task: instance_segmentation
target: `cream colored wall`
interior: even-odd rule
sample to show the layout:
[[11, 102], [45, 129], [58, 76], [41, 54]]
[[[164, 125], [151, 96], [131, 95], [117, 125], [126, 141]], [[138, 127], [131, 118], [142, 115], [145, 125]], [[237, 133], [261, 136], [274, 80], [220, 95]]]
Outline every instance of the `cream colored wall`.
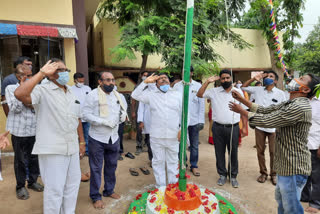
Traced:
[[70, 79], [68, 83], [68, 85], [74, 85], [73, 76], [75, 72], [76, 74], [76, 64], [75, 47], [75, 43], [74, 39], [64, 39], [64, 45], [65, 61], [66, 67], [71, 70], [70, 74]]
[[265, 40], [260, 30], [236, 29], [231, 29], [236, 33], [240, 34], [245, 40], [255, 46], [251, 49], [240, 50], [231, 47], [233, 46], [228, 45], [226, 41], [218, 44], [213, 44], [214, 49], [221, 55], [224, 57], [225, 61], [223, 62], [219, 62], [220, 68], [230, 68], [232, 62], [232, 68], [271, 68], [271, 64], [269, 50]]
[[34, 22], [49, 23], [58, 24], [73, 25], [73, 21], [72, 0], [30, 0], [26, 1], [20, 0], [0, 0], [0, 20], [20, 21], [27, 22]]
[[[227, 42], [221, 42], [213, 44], [212, 45], [219, 54], [223, 56], [224, 60], [219, 62], [221, 68], [231, 68], [231, 59], [232, 61], [232, 68], [259, 68], [270, 69], [271, 67], [270, 56], [267, 44], [260, 30], [256, 30], [238, 29], [231, 29], [235, 32], [242, 35], [245, 40], [255, 46], [251, 49], [240, 50], [233, 48], [233, 46], [228, 45]], [[102, 20], [99, 24], [96, 25], [96, 29], [100, 29], [103, 28], [103, 50], [104, 55], [103, 66], [125, 67], [129, 67], [138, 68], [141, 66], [141, 57], [140, 53], [136, 53], [137, 60], [124, 60], [119, 63], [111, 63], [112, 57], [110, 54], [110, 50], [108, 49], [115, 47], [119, 42], [119, 29], [118, 24], [114, 24], [106, 20]], [[155, 55], [149, 57], [147, 67], [157, 69], [160, 67], [165, 67], [164, 63], [161, 63], [161, 56]], [[95, 51], [95, 58], [102, 58], [101, 53]], [[96, 60], [100, 63], [95, 65], [101, 66], [101, 60]]]
[[[137, 60], [132, 60], [126, 59], [118, 63], [112, 63], [112, 56], [110, 55], [110, 51], [109, 49], [114, 47], [119, 44], [120, 35], [119, 32], [119, 28], [118, 24], [114, 24], [111, 22], [104, 20], [102, 21], [103, 25], [103, 36], [104, 58], [104, 65], [109, 66], [121, 67], [125, 67], [140, 68], [142, 62], [141, 53], [135, 53], [136, 59]], [[147, 64], [147, 68], [162, 68], [165, 66], [164, 63], [161, 63], [161, 57], [157, 55], [149, 55], [148, 58]]]

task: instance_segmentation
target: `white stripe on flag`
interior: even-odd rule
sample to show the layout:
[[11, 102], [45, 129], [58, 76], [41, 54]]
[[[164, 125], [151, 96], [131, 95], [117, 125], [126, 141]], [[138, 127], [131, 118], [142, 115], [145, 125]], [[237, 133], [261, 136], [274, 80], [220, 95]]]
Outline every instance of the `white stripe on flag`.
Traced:
[[187, 8], [195, 7], [194, 6], [194, 0], [187, 0]]

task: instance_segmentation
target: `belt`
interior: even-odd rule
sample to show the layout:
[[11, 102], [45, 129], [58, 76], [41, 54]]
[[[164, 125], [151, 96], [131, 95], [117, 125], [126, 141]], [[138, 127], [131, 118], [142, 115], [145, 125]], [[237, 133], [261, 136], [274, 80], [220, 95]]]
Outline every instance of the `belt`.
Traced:
[[215, 122], [213, 123], [216, 124], [218, 126], [226, 127], [230, 127], [234, 126], [234, 127], [239, 125], [239, 123], [231, 124], [222, 124]]

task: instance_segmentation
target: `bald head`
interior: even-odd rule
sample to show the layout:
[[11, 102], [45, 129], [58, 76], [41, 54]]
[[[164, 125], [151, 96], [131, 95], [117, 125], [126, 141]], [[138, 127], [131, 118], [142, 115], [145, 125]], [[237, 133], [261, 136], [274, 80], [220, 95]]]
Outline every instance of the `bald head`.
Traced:
[[17, 65], [17, 67], [15, 71], [15, 74], [18, 80], [21, 81], [21, 79], [25, 77], [27, 78], [31, 78], [32, 76], [32, 71], [30, 67], [30, 66], [22, 64], [18, 64], [20, 65]]

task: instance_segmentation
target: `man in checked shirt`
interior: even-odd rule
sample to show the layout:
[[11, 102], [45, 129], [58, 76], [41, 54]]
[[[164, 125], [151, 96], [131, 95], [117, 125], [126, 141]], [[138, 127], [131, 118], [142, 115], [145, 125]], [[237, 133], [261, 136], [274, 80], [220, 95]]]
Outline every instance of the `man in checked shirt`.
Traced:
[[308, 142], [308, 136], [311, 124], [312, 110], [309, 99], [314, 97], [316, 85], [320, 83], [320, 78], [310, 73], [299, 78], [292, 80], [288, 86], [288, 90], [291, 99], [278, 105], [272, 105], [268, 107], [263, 107], [246, 100], [237, 92], [233, 90], [233, 97], [250, 108], [250, 112], [246, 111], [240, 105], [231, 102], [229, 106], [232, 111], [239, 113], [249, 119], [249, 125], [253, 127], [257, 126], [267, 128], [276, 127], [275, 161], [274, 168], [276, 172], [278, 181], [276, 186], [275, 197], [278, 204], [278, 214], [303, 214], [304, 212], [300, 202], [301, 194], [302, 190], [306, 183], [307, 179], [311, 172], [311, 156], [307, 146]]
[[19, 82], [18, 84], [6, 86], [5, 95], [8, 103], [9, 111], [6, 125], [6, 129], [12, 134], [11, 138], [14, 151], [14, 169], [17, 183], [16, 188], [16, 195], [18, 199], [25, 200], [29, 198], [29, 193], [25, 187], [26, 173], [26, 169], [28, 166], [29, 171], [28, 188], [38, 192], [42, 192], [44, 187], [40, 184], [36, 182], [39, 175], [39, 171], [38, 156], [31, 153], [35, 142], [36, 128], [36, 118], [34, 108], [30, 105], [26, 106], [14, 96], [14, 92], [20, 84], [19, 84], [22, 79], [28, 79], [32, 77], [32, 72], [29, 66], [25, 65], [18, 65], [15, 72]]

